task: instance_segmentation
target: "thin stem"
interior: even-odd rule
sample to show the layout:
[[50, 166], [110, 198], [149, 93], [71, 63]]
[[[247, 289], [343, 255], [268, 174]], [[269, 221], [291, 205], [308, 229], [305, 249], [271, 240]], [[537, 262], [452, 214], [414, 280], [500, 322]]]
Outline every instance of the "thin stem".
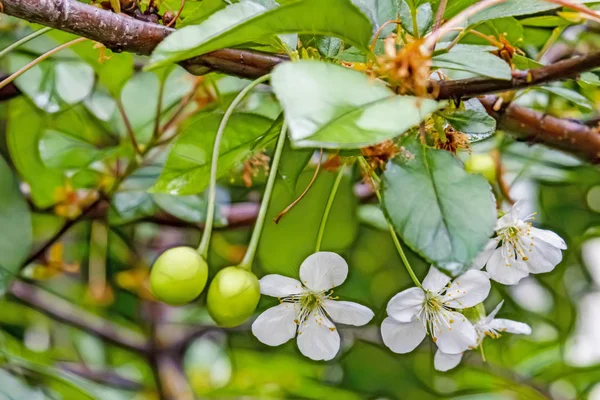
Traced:
[[448, 1], [449, 0], [441, 0], [440, 3], [436, 12], [435, 21], [432, 30], [434, 32], [438, 30], [442, 23], [445, 11]]
[[124, 106], [119, 98], [115, 98], [117, 107], [121, 115], [126, 128], [127, 133], [136, 154], [142, 154], [138, 144], [133, 127], [131, 124], [124, 108]]
[[419, 39], [420, 37], [418, 25], [417, 14], [417, 10], [411, 8], [411, 16], [413, 28], [413, 34], [414, 38]]
[[160, 129], [160, 120], [162, 108], [163, 97], [166, 79], [162, 79], [160, 82], [157, 103], [156, 114], [154, 124], [153, 134], [152, 136], [155, 140], [159, 138], [161, 132]]
[[[414, 272], [405, 254], [398, 237], [393, 226], [389, 220], [386, 215], [386, 221], [388, 225], [389, 231], [397, 251], [400, 256], [403, 263], [409, 275], [417, 287], [422, 288], [422, 284], [421, 283]], [[359, 161], [363, 169], [369, 176], [373, 181], [374, 190], [380, 204], [382, 203], [382, 198], [379, 187], [380, 183], [380, 179], [379, 178], [370, 167], [367, 161], [363, 157], [359, 157]]]
[[177, 13], [174, 17], [172, 21], [171, 21], [165, 26], [169, 27], [173, 26], [176, 22], [179, 17], [180, 17], [182, 12], [185, 5], [185, 0], [181, 0], [181, 3]]
[[346, 164], [342, 163], [337, 175], [336, 179], [331, 190], [321, 221], [319, 229], [315, 248], [315, 252], [319, 252], [321, 247], [322, 242], [324, 235], [325, 229], [329, 215], [339, 187], [344, 173], [345, 165]]
[[389, 20], [382, 24], [378, 29], [375, 34], [370, 47], [371, 52], [375, 52], [376, 43], [384, 28], [393, 23], [396, 24], [401, 24], [401, 20]]
[[53, 29], [49, 27], [45, 27], [34, 32], [24, 37], [10, 45], [1, 51], [0, 52], [0, 59], [13, 50], [22, 45], [38, 37], [39, 36], [44, 34]]
[[[207, 213], [204, 231], [198, 249], [199, 254], [206, 259], [208, 255], [208, 248], [212, 231], [214, 219], [216, 192], [216, 188], [218, 161], [220, 150], [220, 145], [225, 129], [230, 118], [236, 108], [250, 91], [260, 84], [266, 81], [270, 78], [269, 73], [253, 81], [238, 94], [224, 114], [217, 132], [214, 143], [211, 164], [211, 170], [208, 193], [208, 200]], [[273, 174], [277, 173], [275, 168]], [[275, 166], [275, 159], [273, 162]]]
[[424, 42], [422, 52], [430, 54], [435, 47], [435, 44], [445, 35], [461, 24], [472, 16], [485, 9], [497, 4], [505, 2], [507, 0], [483, 0], [469, 7], [461, 12], [434, 32], [431, 33]]
[[239, 267], [250, 270], [256, 253], [268, 207], [276, 179], [280, 160], [282, 155], [287, 131], [287, 125], [285, 121], [281, 129], [272, 162], [268, 179], [256, 222], [248, 248], [241, 263], [240, 262]]
[[66, 48], [89, 39], [86, 38], [79, 38], [68, 42], [56, 47], [41, 55], [5, 79], [0, 83], [0, 90], [6, 86], [27, 71], [32, 68], [39, 63], [48, 58], [54, 54]]
[[577, 11], [591, 18], [587, 19], [591, 19], [597, 22], [600, 22], [600, 14], [596, 11], [581, 4], [579, 4], [570, 0], [546, 0], [547, 2], [557, 4]]

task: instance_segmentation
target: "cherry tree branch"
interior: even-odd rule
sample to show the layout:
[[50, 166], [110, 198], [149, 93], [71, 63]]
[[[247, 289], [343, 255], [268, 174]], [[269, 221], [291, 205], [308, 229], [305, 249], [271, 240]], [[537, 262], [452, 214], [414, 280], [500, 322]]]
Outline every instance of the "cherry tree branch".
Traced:
[[89, 333], [102, 338], [109, 342], [121, 347], [138, 352], [143, 353], [148, 350], [148, 346], [146, 338], [141, 334], [124, 327], [119, 326], [100, 316], [89, 312], [74, 305], [70, 302], [43, 289], [38, 288], [25, 282], [17, 280], [10, 287], [8, 293], [23, 303], [57, 320], [84, 330]]
[[507, 130], [507, 132], [521, 140], [533, 143], [541, 143], [560, 150], [566, 151], [594, 164], [600, 164], [600, 132], [582, 123], [571, 120], [558, 118], [535, 111], [513, 103], [496, 110], [494, 106], [499, 98], [489, 95], [479, 99], [489, 113], [497, 120], [499, 128]]

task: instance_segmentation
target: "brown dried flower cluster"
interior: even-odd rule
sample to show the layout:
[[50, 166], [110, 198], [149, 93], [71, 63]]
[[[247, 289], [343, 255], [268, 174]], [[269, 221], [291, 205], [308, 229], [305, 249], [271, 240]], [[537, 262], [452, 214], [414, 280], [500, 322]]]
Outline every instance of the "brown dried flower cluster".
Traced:
[[435, 148], [445, 150], [450, 152], [456, 154], [458, 150], [463, 149], [468, 149], [470, 152], [470, 146], [469, 139], [467, 135], [463, 133], [458, 131], [449, 125], [445, 130], [445, 141], [437, 135], [435, 139]]
[[381, 143], [371, 146], [362, 148], [361, 151], [362, 155], [364, 156], [372, 171], [376, 171], [377, 169], [384, 170], [387, 162], [393, 158], [401, 152], [401, 148], [399, 148], [392, 140], [388, 140]]
[[253, 179], [251, 178], [258, 176], [261, 170], [264, 170], [268, 175], [269, 169], [269, 165], [270, 157], [262, 152], [260, 152], [255, 154], [249, 159], [244, 163], [243, 170], [243, 180], [246, 187], [251, 187], [253, 183]]

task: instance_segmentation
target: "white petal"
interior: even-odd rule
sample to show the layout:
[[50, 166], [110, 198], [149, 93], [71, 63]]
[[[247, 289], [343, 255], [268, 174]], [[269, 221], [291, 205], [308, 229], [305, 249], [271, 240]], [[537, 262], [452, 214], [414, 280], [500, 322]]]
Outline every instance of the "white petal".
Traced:
[[529, 274], [529, 270], [527, 265], [525, 262], [513, 259], [505, 260], [502, 255], [502, 246], [494, 251], [487, 264], [486, 269], [492, 279], [502, 284], [509, 285], [514, 285]]
[[526, 263], [530, 272], [535, 273], [544, 273], [552, 271], [558, 263], [559, 264], [562, 260], [562, 250], [542, 240], [533, 237], [528, 240], [533, 240], [533, 245], [530, 249]]
[[300, 267], [300, 277], [303, 284], [310, 289], [317, 292], [328, 290], [340, 285], [345, 281], [348, 273], [348, 266], [346, 262], [341, 256], [336, 253], [330, 252], [318, 252], [311, 255], [304, 260]]
[[366, 324], [373, 318], [374, 314], [370, 309], [357, 303], [346, 301], [324, 300], [324, 306], [325, 310], [334, 322], [348, 325], [361, 326]]
[[475, 270], [469, 270], [454, 280], [451, 284], [442, 298], [442, 302], [449, 307], [461, 309], [475, 306], [485, 300], [489, 294], [491, 287], [489, 276], [486, 272]]
[[533, 332], [530, 326], [524, 323], [519, 322], [506, 319], [494, 319], [485, 327], [493, 329], [499, 332], [506, 332], [516, 334], [522, 334], [529, 335]]
[[476, 330], [468, 319], [463, 315], [457, 312], [444, 311], [444, 318], [449, 322], [448, 326], [439, 323], [434, 333], [434, 340], [440, 350], [447, 354], [458, 354], [476, 346], [477, 342], [477, 337]]
[[332, 360], [338, 352], [340, 347], [340, 337], [334, 324], [325, 316], [322, 313], [312, 312], [301, 324], [298, 330], [298, 336], [297, 341], [298, 347], [302, 354], [313, 360]]
[[481, 270], [489, 260], [493, 252], [498, 245], [498, 241], [495, 237], [494, 239], [490, 239], [482, 251], [477, 255], [472, 264], [471, 269]]
[[490, 313], [478, 323], [479, 325], [484, 326], [492, 321], [495, 317], [503, 305], [504, 301], [503, 299], [494, 309], [491, 313]]
[[549, 230], [545, 230], [533, 227], [530, 228], [531, 235], [544, 241], [549, 244], [562, 250], [566, 250], [567, 246], [564, 240], [560, 236], [553, 232]]
[[412, 321], [407, 323], [399, 322], [392, 318], [388, 317], [383, 322], [381, 326], [381, 333], [384, 344], [394, 352], [402, 354], [408, 353], [415, 349], [423, 340], [426, 335], [426, 331], [422, 322], [416, 318]]
[[500, 218], [497, 222], [496, 226], [496, 230], [500, 230], [512, 225], [514, 225], [520, 220], [519, 218], [521, 210], [523, 204], [521, 201], [517, 201], [512, 207], [510, 211]]
[[252, 324], [252, 332], [259, 341], [270, 346], [277, 346], [286, 342], [295, 336], [297, 327], [296, 320], [298, 316], [299, 306], [292, 303], [284, 303], [268, 309], [259, 316]]
[[283, 297], [304, 292], [305, 290], [302, 285], [298, 280], [280, 275], [272, 274], [271, 275], [267, 275], [260, 279], [260, 290], [262, 294], [274, 297]]
[[423, 288], [432, 292], [438, 293], [450, 282], [451, 278], [446, 275], [433, 266], [431, 266], [429, 271], [422, 283]]
[[417, 313], [421, 310], [425, 297], [425, 293], [422, 289], [414, 287], [405, 290], [395, 295], [389, 302], [387, 306], [387, 313], [397, 321], [402, 322], [410, 322]]
[[434, 366], [436, 370], [444, 372], [448, 371], [454, 368], [459, 364], [462, 359], [463, 353], [455, 354], [448, 354], [444, 353], [438, 349], [434, 357]]

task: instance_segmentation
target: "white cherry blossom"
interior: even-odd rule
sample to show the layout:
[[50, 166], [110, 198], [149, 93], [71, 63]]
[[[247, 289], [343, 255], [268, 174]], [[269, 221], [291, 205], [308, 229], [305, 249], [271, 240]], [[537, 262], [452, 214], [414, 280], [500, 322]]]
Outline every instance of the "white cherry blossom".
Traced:
[[387, 308], [388, 317], [382, 322], [381, 331], [384, 344], [396, 353], [407, 353], [413, 350], [420, 344], [427, 334], [431, 335], [438, 348], [448, 354], [459, 354], [466, 350], [475, 346], [477, 342], [477, 334], [471, 322], [462, 314], [456, 310], [472, 307], [481, 302], [488, 296], [491, 287], [488, 273], [471, 269], [451, 282], [450, 278], [432, 266], [422, 284], [422, 288], [415, 287], [400, 292], [389, 301]]
[[567, 248], [565, 241], [554, 232], [533, 227], [530, 222], [535, 214], [530, 215], [523, 219], [519, 218], [521, 207], [518, 202], [511, 210], [497, 221], [496, 230], [496, 236], [490, 240], [482, 252], [475, 259], [473, 268], [480, 269], [485, 265], [487, 271], [492, 279], [502, 284], [511, 285], [517, 284], [520, 280], [531, 273], [535, 274], [549, 272], [562, 260], [562, 251]]
[[[487, 316], [483, 317], [473, 325], [477, 334], [477, 346], [480, 346], [486, 336], [496, 339], [500, 337], [502, 333], [506, 332], [516, 334], [522, 334], [529, 335], [532, 331], [529, 325], [519, 322], [506, 319], [496, 319], [495, 317], [503, 305], [503, 301]], [[438, 349], [434, 358], [434, 366], [437, 371], [447, 371], [456, 367], [461, 361], [463, 354], [446, 354]]]
[[333, 322], [350, 325], [361, 326], [366, 324], [375, 316], [369, 308], [353, 302], [334, 300], [331, 289], [342, 284], [346, 279], [348, 272], [348, 265], [342, 257], [333, 252], [318, 252], [311, 255], [301, 264], [299, 273], [301, 282], [295, 279], [275, 274], [265, 276], [260, 280], [261, 294], [279, 298], [280, 304], [265, 311], [252, 323], [252, 332], [261, 342], [270, 346], [278, 346], [288, 341], [297, 335], [297, 345], [302, 354], [313, 360], [332, 360], [340, 349], [340, 336]]

